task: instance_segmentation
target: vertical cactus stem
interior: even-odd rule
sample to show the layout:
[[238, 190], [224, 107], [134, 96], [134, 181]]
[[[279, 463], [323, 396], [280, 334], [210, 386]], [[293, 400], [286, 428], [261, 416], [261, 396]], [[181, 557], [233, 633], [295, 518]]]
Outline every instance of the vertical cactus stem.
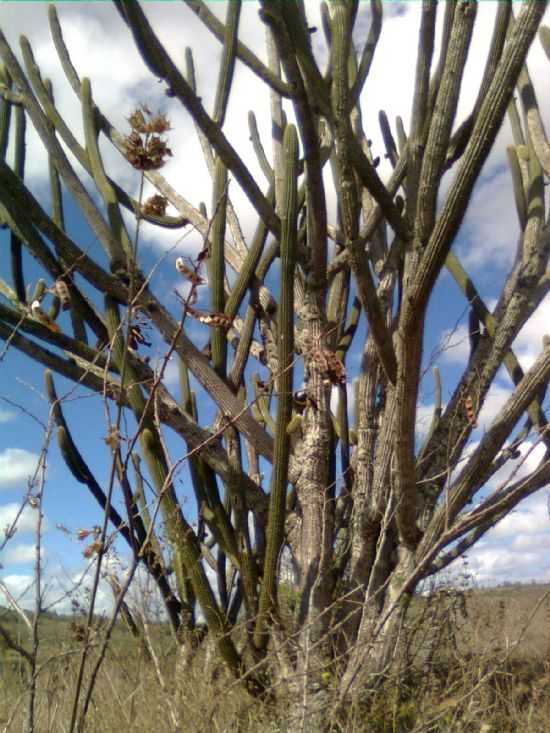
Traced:
[[[65, 226], [63, 205], [60, 180], [58, 172], [54, 164], [51, 156], [48, 156], [49, 162], [49, 172], [52, 218], [55, 224], [64, 230]], [[54, 103], [53, 90], [50, 80], [46, 80], [45, 85], [50, 100]]]
[[57, 296], [53, 296], [52, 300], [47, 314], [50, 319], [55, 321], [59, 314], [60, 310], [60, 304], [61, 306], [60, 300]]
[[177, 586], [180, 599], [185, 600], [186, 592], [188, 577], [206, 620], [216, 637], [221, 656], [235, 673], [240, 667], [241, 661], [233, 642], [226, 632], [226, 624], [204, 570], [200, 546], [195, 532], [184, 516], [172, 483], [167, 481], [169, 470], [162, 442], [150, 409], [146, 409], [146, 403], [139, 384], [139, 377], [124, 357], [124, 340], [120, 332], [120, 320], [117, 304], [108, 296], [105, 300], [106, 322], [109, 335], [112, 342], [112, 352], [115, 363], [123, 375], [123, 386], [132, 385], [127, 387], [128, 399], [137, 420], [141, 422], [140, 444], [147, 468], [156, 489], [162, 496], [160, 505], [168, 540], [174, 555], [174, 564]]
[[546, 56], [550, 61], [550, 27], [542, 25], [539, 29], [539, 39]]
[[[216, 160], [212, 203], [213, 215], [210, 256], [208, 260], [209, 282], [211, 297], [211, 308], [216, 313], [223, 313], [225, 309], [225, 292], [224, 288], [225, 272], [224, 242], [225, 238], [227, 197], [227, 170], [221, 159]], [[211, 341], [212, 349], [212, 363], [213, 367], [220, 377], [224, 378], [226, 371], [227, 347], [226, 328], [222, 325], [213, 328]]]
[[398, 151], [400, 156], [404, 155], [407, 145], [408, 141], [402, 118], [399, 116], [397, 116], [395, 122], [396, 130], [398, 145]]
[[[5, 160], [9, 139], [10, 124], [11, 120], [12, 103], [0, 96], [0, 159]], [[12, 81], [8, 71], [3, 64], [0, 67], [0, 83], [4, 84], [9, 89], [11, 89]]]
[[[19, 300], [22, 304], [26, 303], [26, 294], [24, 280], [22, 253], [22, 243], [13, 230], [10, 233], [10, 250], [12, 277], [15, 291]], [[22, 181], [24, 177], [25, 155], [26, 119], [24, 108], [21, 106], [16, 106], [14, 115], [15, 137], [14, 170], [15, 173]]]
[[151, 514], [149, 510], [141, 466], [141, 457], [135, 450], [131, 455], [134, 472], [136, 490], [135, 491], [135, 496], [145, 531], [149, 536], [151, 545], [156, 556], [158, 564], [162, 567], [164, 573], [166, 573], [164, 558], [161, 546], [157, 536], [153, 529], [152, 524]]
[[225, 34], [222, 55], [215, 100], [213, 119], [222, 129], [224, 122], [230, 93], [232, 84], [236, 58], [236, 54], [238, 39], [238, 31], [241, 8], [241, 0], [233, 0], [228, 4], [225, 28]]
[[[229, 518], [220, 498], [215, 473], [198, 456], [194, 455], [190, 459], [190, 470], [193, 487], [199, 511], [200, 511], [205, 502], [212, 515], [212, 518], [205, 518], [209, 527], [220, 545], [238, 567], [238, 550], [233, 528]], [[190, 388], [188, 368], [180, 359], [179, 364], [179, 374], [181, 401], [183, 409], [196, 420], [197, 416], [197, 408], [195, 395]]]
[[64, 40], [55, 5], [51, 4], [48, 7], [48, 16], [51, 35], [60, 61], [66, 77], [70, 85], [77, 96], [80, 96], [80, 80], [75, 68], [71, 61], [69, 53]]
[[323, 1], [320, 7], [321, 15], [321, 19], [323, 31], [327, 45], [330, 48], [332, 44], [332, 33], [330, 19], [329, 9], [327, 3]]
[[250, 138], [257, 159], [261, 169], [268, 182], [271, 184], [274, 180], [274, 172], [267, 158], [260, 136], [257, 124], [256, 116], [251, 109], [248, 113], [248, 122]]
[[520, 164], [518, 158], [517, 152], [515, 146], [507, 146], [507, 155], [512, 177], [514, 198], [521, 231], [523, 231], [525, 227], [527, 219], [527, 205]]
[[[263, 252], [267, 238], [268, 230], [262, 219], [259, 219], [258, 224], [251, 245], [240, 270], [237, 280], [232, 288], [229, 296], [225, 304], [225, 315], [232, 319], [235, 316], [250, 285]], [[274, 185], [272, 182], [267, 197], [271, 204], [274, 202]]]
[[351, 309], [348, 322], [338, 342], [336, 352], [336, 356], [343, 362], [353, 340], [359, 322], [361, 311], [361, 304], [359, 298], [355, 297]]
[[386, 155], [394, 168], [398, 159], [398, 153], [396, 144], [391, 129], [387, 115], [384, 110], [379, 110], [379, 123], [386, 151]]
[[[48, 164], [51, 204], [51, 220], [64, 232], [65, 230], [65, 222], [61, 184], [59, 175], [51, 155], [48, 155]], [[70, 314], [74, 338], [88, 344], [88, 339], [86, 331], [84, 319], [78, 307], [73, 304]], [[47, 94], [53, 106], [54, 102], [53, 90], [50, 80], [46, 79], [44, 84]], [[64, 267], [67, 264], [56, 246], [56, 251]]]
[[280, 370], [277, 381], [278, 403], [272, 476], [267, 533], [267, 541], [257, 623], [254, 633], [254, 643], [258, 649], [265, 650], [268, 640], [266, 630], [269, 615], [276, 602], [276, 584], [278, 559], [284, 535], [285, 510], [290, 440], [287, 430], [292, 414], [294, 335], [294, 272], [296, 265], [297, 214], [298, 140], [296, 129], [293, 125], [288, 125], [284, 132], [283, 147], [285, 171], [281, 217], [281, 273], [279, 321], [278, 361]]
[[511, 100], [507, 110], [508, 118], [512, 129], [513, 139], [516, 146], [526, 144], [526, 140], [524, 134], [520, 117], [517, 106], [517, 102], [514, 96]]
[[434, 408], [429, 428], [421, 449], [418, 455], [423, 455], [424, 451], [430, 443], [432, 437], [437, 429], [442, 413], [442, 392], [440, 371], [438, 367], [434, 366], [432, 371], [434, 382]]
[[97, 110], [93, 101], [90, 81], [86, 77], [81, 84], [81, 95], [83, 122], [87, 153], [92, 177], [106, 205], [108, 217], [114, 240], [118, 243], [117, 249], [112, 248], [110, 252], [112, 272], [128, 270], [132, 272], [133, 264], [133, 248], [121, 214], [117, 195], [105, 172], [98, 144]]

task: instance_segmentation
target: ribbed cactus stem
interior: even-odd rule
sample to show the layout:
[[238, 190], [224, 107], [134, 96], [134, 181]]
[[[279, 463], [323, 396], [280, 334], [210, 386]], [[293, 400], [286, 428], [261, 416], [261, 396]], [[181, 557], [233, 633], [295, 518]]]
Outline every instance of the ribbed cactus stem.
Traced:
[[[211, 308], [216, 313], [223, 313], [225, 309], [225, 261], [224, 250], [227, 204], [227, 168], [218, 157], [215, 166], [212, 209], [213, 215], [210, 256], [208, 260], [209, 283], [211, 296]], [[222, 325], [213, 328], [211, 340], [212, 352], [212, 363], [215, 370], [221, 377], [225, 377], [227, 353], [226, 327]]]
[[[26, 118], [24, 108], [16, 105], [14, 114], [15, 132], [14, 172], [22, 181], [24, 177], [25, 157]], [[20, 302], [24, 304], [26, 301], [26, 295], [23, 270], [22, 255], [22, 242], [12, 230], [10, 233], [10, 249], [12, 276], [14, 287]]]
[[[5, 160], [8, 145], [11, 116], [12, 103], [0, 96], [0, 159]], [[12, 81], [8, 71], [2, 63], [0, 69], [0, 82], [10, 89]]]
[[[237, 313], [240, 306], [253, 279], [267, 239], [268, 230], [264, 222], [260, 218], [253, 239], [247, 254], [240, 270], [238, 278], [233, 287], [225, 305], [225, 313], [229, 318], [233, 318]], [[274, 183], [270, 187], [267, 197], [270, 203], [274, 203]]]
[[284, 536], [285, 506], [287, 486], [290, 439], [287, 430], [292, 414], [294, 339], [294, 279], [296, 263], [296, 249], [298, 202], [297, 180], [298, 174], [298, 139], [296, 129], [293, 125], [287, 125], [283, 139], [284, 177], [283, 198], [281, 212], [281, 276], [279, 314], [278, 362], [280, 370], [277, 381], [278, 403], [267, 535], [267, 541], [257, 623], [254, 634], [254, 643], [260, 649], [265, 649], [268, 641], [266, 630], [269, 615], [276, 602], [277, 563]]
[[[216, 476], [210, 467], [196, 455], [190, 457], [190, 470], [194, 491], [199, 509], [206, 505], [210, 514], [208, 517], [203, 510], [204, 518], [223, 550], [237, 567], [239, 566], [238, 549], [234, 530], [227, 512], [220, 498]], [[196, 408], [196, 401], [190, 389], [188, 370], [184, 362], [180, 360], [179, 365], [181, 400], [183, 409], [195, 419], [197, 415]]]
[[338, 342], [336, 353], [337, 358], [344, 362], [345, 356], [350, 347], [357, 329], [361, 312], [361, 304], [359, 298], [355, 297], [351, 309], [348, 322], [344, 331]]
[[547, 26], [541, 26], [539, 29], [539, 39], [545, 53], [548, 59], [550, 60], [550, 28]]
[[402, 156], [406, 149], [408, 140], [402, 118], [399, 116], [397, 116], [395, 121], [399, 155]]
[[251, 142], [259, 164], [264, 175], [270, 184], [274, 182], [274, 172], [267, 158], [260, 136], [255, 115], [253, 111], [249, 111], [248, 116], [248, 123]]
[[228, 4], [225, 28], [225, 33], [221, 63], [215, 99], [213, 119], [220, 127], [223, 127], [230, 93], [232, 84], [236, 58], [236, 54], [238, 39], [238, 31], [241, 8], [241, 0], [233, 0]]
[[55, 320], [59, 315], [61, 303], [59, 297], [53, 296], [51, 303], [48, 310], [48, 316], [51, 320]]
[[120, 261], [119, 252], [111, 252], [111, 268], [114, 272], [119, 268], [124, 269], [132, 264], [132, 245], [124, 222], [119, 207], [118, 199], [115, 191], [105, 172], [98, 144], [97, 113], [92, 97], [90, 79], [84, 78], [81, 85], [81, 96], [84, 130], [88, 157], [92, 175], [95, 183], [106, 205], [110, 225], [114, 236], [120, 244], [122, 252], [126, 254], [126, 261]]
[[112, 354], [116, 365], [125, 376], [123, 386], [127, 389], [128, 399], [136, 418], [141, 424], [140, 443], [149, 473], [156, 489], [162, 496], [160, 505], [168, 540], [174, 554], [174, 563], [178, 592], [182, 600], [186, 597], [186, 584], [188, 578], [208, 624], [218, 639], [218, 645], [221, 655], [231, 668], [236, 671], [240, 666], [240, 659], [232, 640], [226, 633], [226, 624], [204, 570], [200, 546], [196, 535], [184, 516], [177, 498], [173, 485], [169, 480], [169, 470], [162, 442], [150, 406], [148, 410], [140, 387], [138, 375], [124, 356], [124, 339], [121, 332], [121, 323], [117, 304], [108, 296], [105, 300], [106, 323], [112, 346]]
[[[48, 155], [48, 166], [50, 187], [51, 207], [51, 219], [64, 233], [65, 225], [62, 192], [60, 178], [51, 155]], [[70, 315], [74, 338], [88, 344], [88, 341], [84, 319], [78, 307], [72, 307]], [[54, 107], [54, 98], [52, 85], [50, 80], [46, 78], [44, 85], [47, 96]], [[56, 245], [56, 250], [63, 265], [65, 263]]]
[[397, 147], [393, 136], [387, 115], [384, 110], [379, 110], [379, 123], [386, 151], [387, 156], [390, 160], [391, 164], [395, 167], [398, 157]]

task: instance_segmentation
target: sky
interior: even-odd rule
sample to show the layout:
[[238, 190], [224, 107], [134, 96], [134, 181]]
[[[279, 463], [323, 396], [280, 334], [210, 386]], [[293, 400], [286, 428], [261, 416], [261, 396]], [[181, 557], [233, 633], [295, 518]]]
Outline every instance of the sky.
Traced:
[[[164, 88], [146, 69], [123, 22], [110, 3], [66, 3], [57, 6], [66, 42], [79, 75], [91, 78], [94, 100], [119, 130], [128, 132], [127, 116], [141, 103], [167, 114], [172, 125], [168, 140], [174, 155], [162, 172], [174, 188], [196, 207], [203, 200], [211, 211], [211, 183], [189, 115], [164, 94]], [[14, 519], [43, 445], [48, 406], [43, 387], [43, 371], [11, 348], [0, 363], [0, 533]], [[518, 228], [505, 150], [512, 136], [506, 123], [486, 164], [455, 247], [487, 302], [493, 304], [514, 258]], [[66, 591], [88, 567], [76, 532], [100, 523], [100, 514], [86, 487], [75, 482], [62, 461], [54, 438], [48, 452], [44, 505], [43, 560], [47, 582], [47, 601], [63, 612], [71, 607]], [[468, 572], [481, 584], [533, 579], [550, 582], [550, 523], [547, 491], [543, 489], [492, 530], [468, 556]], [[362, 98], [365, 127], [376, 151], [383, 153], [377, 120], [379, 109], [384, 109], [393, 125], [398, 114], [409, 128], [420, 2], [385, 2], [382, 36]], [[433, 407], [433, 387], [429, 367], [435, 362], [441, 367], [444, 400], [451, 395], [457, 377], [468, 358], [467, 305], [448, 274], [441, 274], [429, 312], [425, 354], [426, 376], [422, 384], [418, 426], [419, 441], [426, 431]], [[178, 65], [183, 68], [185, 46], [193, 48], [199, 93], [207, 110], [212, 108], [221, 48], [182, 3], [149, 2], [143, 5], [152, 25]], [[29, 40], [43, 76], [52, 79], [56, 102], [70, 128], [83, 140], [79, 104], [64, 77], [47, 29], [47, 3], [4, 3], [0, 3], [0, 26], [19, 59], [18, 37], [23, 32]], [[63, 407], [79, 448], [104, 486], [108, 478], [109, 460], [102, 400], [56, 377], [59, 394], [68, 395]], [[268, 92], [239, 61], [224, 131], [262, 186], [266, 185], [252, 151], [247, 124], [247, 112], [253, 108], [268, 152], [269, 111]], [[202, 243], [196, 232], [161, 230], [145, 224], [139, 246], [146, 272], [162, 257], [151, 284], [175, 315], [182, 286], [173, 265], [176, 255], [196, 255]], [[36, 510], [26, 507], [18, 523], [17, 531], [0, 553], [0, 581], [24, 603], [29, 602], [33, 563]], [[480, 2], [472, 49], [467, 63], [457, 119], [457, 125], [472, 107], [490, 39], [496, 2]], [[513, 345], [523, 367], [530, 366], [540, 351], [544, 332], [550, 320], [550, 302], [547, 298]], [[28, 140], [26, 178], [36, 196], [47, 207], [49, 199], [45, 153], [31, 129]], [[482, 411], [469, 449], [474, 447], [510, 393], [511, 383], [505, 374], [500, 374]], [[101, 146], [108, 173], [137, 198], [139, 176], [107, 142]], [[264, 60], [264, 32], [256, 2], [246, 2], [242, 10], [241, 37]], [[544, 119], [549, 110], [548, 62], [536, 40], [528, 60]], [[92, 256], [103, 257], [99, 245], [68, 201], [67, 229]], [[245, 236], [250, 239], [256, 218], [235, 181], [229, 187]], [[317, 3], [306, 0], [309, 22], [320, 29], [313, 37], [315, 51], [321, 59], [325, 54]], [[177, 476], [176, 489], [193, 518], [186, 469]], [[524, 473], [540, 459], [540, 448], [525, 445], [523, 465], [515, 469]], [[368, 4], [361, 2], [355, 42], [360, 44], [368, 28]], [[7, 233], [0, 231], [0, 271], [9, 272], [6, 253]], [[177, 365], [171, 362], [166, 373], [166, 385], [177, 394]], [[30, 287], [40, 275], [36, 267], [26, 259], [24, 273]], [[167, 444], [175, 459], [182, 455], [182, 443], [167, 433]], [[154, 339], [151, 358], [161, 360], [165, 346]], [[203, 344], [208, 332], [196, 325], [191, 336]], [[226, 3], [218, 2], [209, 5], [220, 18], [225, 15]], [[203, 421], [214, 419], [209, 405], [199, 404]], [[359, 365], [358, 352], [350, 352], [349, 373]], [[489, 491], [507, 478], [498, 474], [483, 491]], [[99, 604], [109, 605], [109, 593], [103, 588]], [[384, 179], [389, 173], [388, 164], [383, 160], [380, 171]], [[334, 197], [330, 197], [329, 214], [334, 222]], [[87, 185], [90, 179], [75, 165]], [[124, 553], [121, 549], [120, 568], [124, 567]], [[204, 303], [208, 293], [203, 288], [201, 298]], [[439, 12], [438, 39], [443, 11]]]

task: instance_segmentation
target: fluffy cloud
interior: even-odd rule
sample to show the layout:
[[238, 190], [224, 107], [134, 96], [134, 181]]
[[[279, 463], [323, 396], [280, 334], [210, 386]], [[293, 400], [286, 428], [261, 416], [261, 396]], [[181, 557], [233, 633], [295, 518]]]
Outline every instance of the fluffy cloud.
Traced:
[[[2, 563], [4, 567], [15, 564], [25, 564], [35, 562], [36, 552], [34, 544], [19, 544], [17, 545], [9, 545], [2, 551]], [[45, 554], [43, 548], [41, 554]]]
[[15, 417], [15, 414], [12, 412], [4, 410], [0, 408], [0, 424], [3, 423], [7, 422], [11, 420]]
[[[2, 505], [0, 505], [0, 532], [4, 532], [5, 527], [11, 527], [20, 510], [20, 505], [14, 502]], [[36, 514], [35, 509], [27, 505], [21, 513], [17, 522], [17, 533], [34, 531], [36, 524]]]
[[36, 469], [39, 456], [36, 454], [24, 449], [14, 448], [8, 448], [0, 453], [0, 488], [13, 488], [27, 481]]

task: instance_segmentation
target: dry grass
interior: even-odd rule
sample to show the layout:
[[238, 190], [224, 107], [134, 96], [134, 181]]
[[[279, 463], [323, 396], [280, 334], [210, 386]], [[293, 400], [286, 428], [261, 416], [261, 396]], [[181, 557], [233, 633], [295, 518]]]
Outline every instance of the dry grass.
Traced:
[[[418, 599], [411, 615], [411, 623], [398, 667], [377, 691], [368, 691], [332, 730], [377, 733], [510, 733], [514, 732], [545, 733], [550, 727], [550, 596], [532, 613], [545, 589], [539, 586], [523, 586], [462, 594], [442, 593], [430, 599]], [[175, 645], [164, 627], [154, 625], [151, 638], [158, 664], [157, 668], [121, 626], [116, 632], [99, 675], [85, 730], [101, 733], [128, 731], [178, 731], [182, 733], [198, 733], [204, 730], [270, 732], [292, 730], [282, 722], [286, 706], [257, 702], [229, 679], [206, 649], [199, 652], [190, 667], [177, 671]], [[45, 619], [43, 626], [42, 663], [47, 661], [40, 675], [36, 730], [60, 733], [68, 729], [80, 648], [66, 619]], [[0, 681], [0, 731], [22, 731], [25, 713], [26, 668], [15, 662], [11, 653], [4, 653]], [[327, 688], [330, 693], [332, 681], [327, 680]]]

